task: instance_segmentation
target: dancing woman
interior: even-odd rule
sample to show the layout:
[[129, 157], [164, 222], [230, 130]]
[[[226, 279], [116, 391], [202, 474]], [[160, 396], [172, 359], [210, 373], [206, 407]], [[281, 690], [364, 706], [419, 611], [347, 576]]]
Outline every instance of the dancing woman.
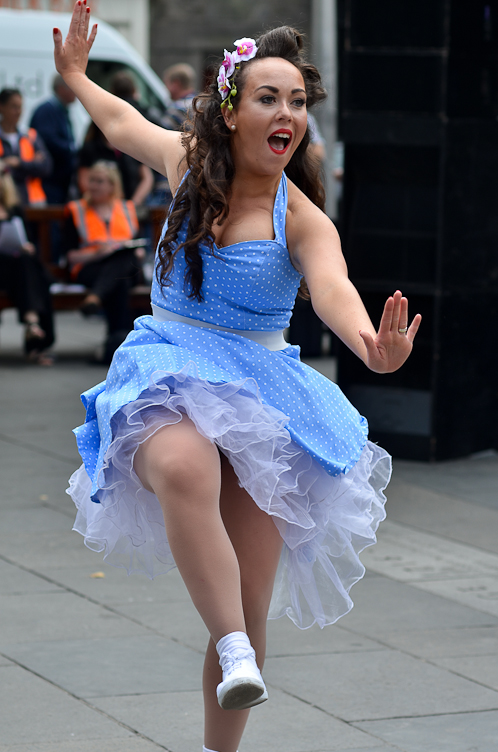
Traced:
[[375, 530], [384, 516], [382, 491], [389, 479], [390, 465], [387, 453], [367, 441], [367, 424], [334, 384], [299, 361], [299, 349], [286, 344], [282, 336], [303, 276], [317, 314], [371, 369], [380, 373], [395, 371], [409, 356], [421, 316], [408, 327], [407, 301], [398, 290], [387, 302], [377, 333], [347, 273], [335, 227], [316, 204], [321, 202], [318, 177], [308, 157], [307, 108], [325, 97], [317, 69], [303, 59], [301, 35], [286, 26], [272, 31], [257, 40], [237, 39], [234, 52], [226, 52], [217, 81], [195, 100], [193, 126], [184, 134], [161, 129], [144, 120], [135, 109], [99, 88], [85, 76], [88, 53], [97, 33], [95, 25], [89, 33], [89, 8], [80, 0], [76, 5], [66, 41], [54, 30], [56, 67], [113, 145], [167, 177], [175, 199], [160, 243], [152, 295], [153, 316], [141, 317], [114, 357], [106, 382], [84, 393], [88, 421], [76, 433], [84, 465], [72, 477], [71, 493], [79, 509], [75, 526], [91, 548], [105, 552], [106, 561], [154, 576], [176, 565], [210, 634], [204, 667], [205, 750], [236, 752], [251, 707], [268, 698], [260, 672], [264, 662], [267, 618], [286, 614], [300, 627], [330, 624], [352, 608], [348, 590], [364, 573], [357, 552], [375, 541]]

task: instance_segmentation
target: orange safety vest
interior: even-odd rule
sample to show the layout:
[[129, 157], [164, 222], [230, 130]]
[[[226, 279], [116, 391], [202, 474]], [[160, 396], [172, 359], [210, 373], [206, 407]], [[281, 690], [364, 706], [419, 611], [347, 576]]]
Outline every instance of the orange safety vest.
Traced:
[[[36, 130], [30, 128], [27, 135], [20, 135], [19, 140], [19, 155], [22, 161], [27, 162], [33, 161], [35, 156], [35, 140], [37, 135]], [[38, 177], [27, 177], [25, 180], [28, 196], [29, 204], [35, 204], [46, 203], [46, 196], [42, 186], [42, 180]], [[0, 159], [4, 154], [4, 147], [0, 138]]]
[[[131, 240], [135, 235], [139, 226], [133, 202], [120, 200], [115, 200], [109, 224], [106, 224], [99, 214], [91, 207], [85, 199], [67, 203], [66, 212], [70, 213], [80, 238], [80, 249], [87, 249], [90, 255], [96, 252], [96, 244], [103, 241], [113, 240], [118, 241]], [[72, 279], [76, 278], [84, 264], [78, 263], [72, 268], [71, 273]]]

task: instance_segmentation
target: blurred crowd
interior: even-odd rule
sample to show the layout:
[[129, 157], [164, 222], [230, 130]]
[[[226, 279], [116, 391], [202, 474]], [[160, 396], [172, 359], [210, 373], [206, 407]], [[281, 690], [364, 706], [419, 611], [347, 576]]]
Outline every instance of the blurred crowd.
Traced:
[[[18, 126], [24, 109], [22, 93], [13, 87], [0, 90], [0, 291], [6, 293], [18, 311], [19, 320], [24, 326], [24, 350], [29, 359], [41, 365], [49, 365], [53, 362], [49, 352], [54, 340], [54, 327], [50, 288], [55, 281], [37, 253], [37, 226], [26, 218], [26, 207], [64, 206], [64, 226], [54, 222], [51, 231], [51, 260], [66, 272], [68, 282], [83, 286], [87, 292], [81, 305], [83, 316], [102, 315], [106, 318], [109, 347], [105, 349], [107, 360], [132, 326], [129, 293], [131, 288], [144, 282], [143, 262], [150, 237], [137, 238], [140, 230], [136, 208], [144, 206], [168, 206], [171, 196], [166, 179], [112, 146], [92, 121], [79, 149], [74, 137], [69, 108], [76, 98], [60, 76], [54, 76], [53, 95], [34, 110], [27, 131]], [[129, 103], [158, 125], [170, 129], [181, 130], [195, 94], [196, 71], [187, 64], [179, 64], [165, 70], [164, 82], [170, 93], [171, 103], [160, 121], [140, 106], [133, 77], [124, 71], [116, 73], [111, 82], [111, 92]]]
[[[26, 207], [64, 206], [64, 224], [54, 222], [51, 228], [51, 261], [63, 270], [67, 282], [81, 286], [85, 293], [80, 309], [83, 316], [104, 315], [107, 326], [107, 337], [103, 360], [107, 363], [132, 326], [133, 318], [130, 302], [130, 289], [151, 281], [144, 278], [144, 261], [151, 238], [150, 230], [139, 225], [136, 208], [143, 207], [167, 207], [172, 199], [167, 180], [136, 160], [114, 148], [94, 123], [90, 123], [81, 146], [76, 145], [69, 110], [76, 97], [58, 74], [53, 81], [53, 95], [32, 112], [28, 130], [21, 129], [19, 125], [23, 109], [23, 95], [15, 87], [0, 90], [0, 292], [6, 293], [18, 312], [19, 320], [24, 326], [24, 347], [27, 358], [40, 365], [52, 365], [50, 351], [55, 335], [50, 287], [55, 281], [37, 253], [37, 226], [26, 218]], [[110, 91], [140, 111], [142, 115], [162, 127], [177, 130], [183, 129], [196, 92], [196, 72], [189, 64], [179, 63], [165, 70], [163, 79], [170, 96], [170, 104], [161, 118], [141, 106], [133, 77], [125, 71], [117, 72], [111, 80]], [[319, 160], [325, 157], [324, 143], [314, 119], [309, 115], [311, 146]]]

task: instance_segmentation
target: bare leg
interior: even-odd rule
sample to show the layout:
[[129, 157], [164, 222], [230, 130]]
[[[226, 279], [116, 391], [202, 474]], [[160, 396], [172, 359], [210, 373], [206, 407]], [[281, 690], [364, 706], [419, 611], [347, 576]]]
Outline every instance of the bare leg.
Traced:
[[155, 493], [162, 507], [169, 544], [176, 563], [194, 604], [201, 616], [215, 642], [233, 631], [246, 631], [241, 594], [241, 581], [238, 560], [220, 513], [220, 495], [221, 475], [220, 456], [217, 448], [198, 433], [191, 420], [185, 417], [180, 423], [164, 427], [142, 444], [135, 456], [135, 471], [145, 488]]
[[[226, 458], [222, 456], [222, 474], [221, 509], [223, 521], [238, 558], [244, 615], [248, 636], [256, 652], [258, 667], [262, 670], [266, 649], [266, 621], [282, 544], [280, 535], [271, 517], [259, 509], [253, 500], [239, 485], [234, 472]], [[236, 752], [249, 715], [249, 710], [222, 710], [217, 702], [216, 688], [222, 677], [214, 642], [210, 640], [206, 654], [203, 681], [205, 712], [205, 747], [218, 752]]]

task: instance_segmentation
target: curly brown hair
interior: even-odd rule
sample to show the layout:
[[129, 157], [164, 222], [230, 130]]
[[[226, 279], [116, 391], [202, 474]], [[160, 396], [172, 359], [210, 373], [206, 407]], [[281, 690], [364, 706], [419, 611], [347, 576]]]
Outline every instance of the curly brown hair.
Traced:
[[[185, 288], [189, 290], [188, 297], [202, 301], [203, 264], [198, 248], [201, 242], [214, 254], [214, 238], [212, 227], [215, 222], [222, 224], [228, 217], [231, 191], [235, 170], [230, 147], [230, 132], [227, 127], [220, 107], [221, 101], [215, 78], [206, 92], [194, 98], [192, 119], [181, 138], [186, 150], [187, 173], [176, 194], [169, 214], [167, 230], [158, 250], [159, 260], [156, 272], [158, 281], [163, 287], [168, 285], [176, 254], [183, 250], [186, 261]], [[303, 36], [290, 26], [282, 26], [263, 34], [256, 42], [258, 49], [254, 60], [275, 57], [283, 58], [296, 66], [303, 76], [307, 97], [307, 106], [311, 107], [327, 98], [317, 68], [305, 59], [303, 47]], [[308, 150], [310, 136], [308, 129], [285, 170], [287, 176], [311, 201], [324, 210], [325, 196], [321, 175], [321, 165]], [[241, 64], [233, 79], [238, 92], [233, 101], [233, 107], [237, 108], [245, 84], [246, 72], [252, 60]], [[188, 216], [188, 222], [185, 241], [177, 243], [178, 233]]]

